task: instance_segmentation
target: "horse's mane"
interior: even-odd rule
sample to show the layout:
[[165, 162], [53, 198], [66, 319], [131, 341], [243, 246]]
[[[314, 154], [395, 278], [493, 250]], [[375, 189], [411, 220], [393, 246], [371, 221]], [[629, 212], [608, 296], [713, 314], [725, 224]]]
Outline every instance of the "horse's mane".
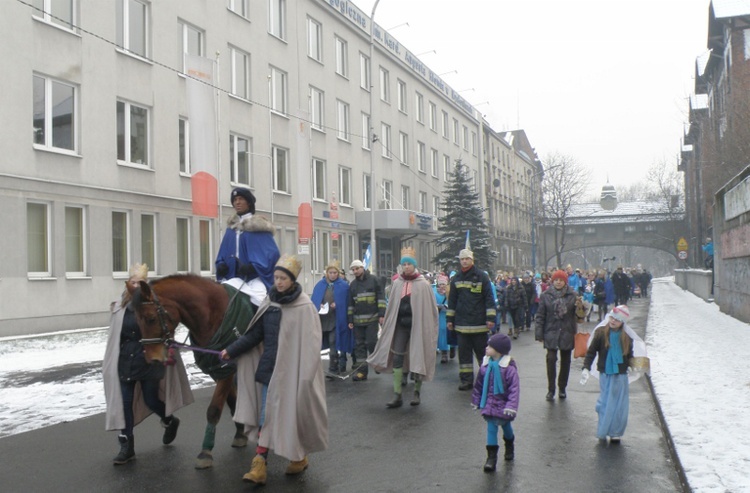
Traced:
[[162, 278], [149, 281], [149, 284], [152, 286], [156, 285], [162, 282], [175, 281], [202, 282], [206, 282], [207, 281], [213, 283], [211, 279], [203, 277], [193, 273], [189, 273], [183, 274], [178, 273], [176, 274], [172, 274]]

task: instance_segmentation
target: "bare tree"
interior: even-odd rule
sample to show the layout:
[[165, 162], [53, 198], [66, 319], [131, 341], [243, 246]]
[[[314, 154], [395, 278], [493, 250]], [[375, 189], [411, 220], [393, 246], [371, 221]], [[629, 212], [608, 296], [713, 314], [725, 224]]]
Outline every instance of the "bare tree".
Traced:
[[646, 199], [660, 203], [659, 212], [667, 216], [671, 225], [671, 237], [675, 245], [684, 231], [683, 221], [685, 213], [684, 194], [684, 180], [681, 174], [677, 169], [678, 157], [674, 163], [670, 164], [666, 158], [653, 163], [647, 172], [646, 177], [648, 192]]
[[543, 189], [542, 193], [543, 203], [542, 208], [544, 221], [554, 227], [554, 240], [557, 265], [562, 265], [562, 253], [565, 249], [566, 239], [565, 225], [571, 206], [584, 201], [584, 194], [588, 186], [590, 178], [590, 171], [571, 157], [556, 153], [548, 156], [545, 162], [545, 172], [542, 184]]

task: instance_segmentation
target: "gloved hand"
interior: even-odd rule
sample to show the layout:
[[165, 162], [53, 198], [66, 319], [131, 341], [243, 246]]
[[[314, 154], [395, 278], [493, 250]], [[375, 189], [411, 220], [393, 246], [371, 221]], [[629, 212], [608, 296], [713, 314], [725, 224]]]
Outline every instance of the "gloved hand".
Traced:
[[630, 375], [633, 371], [632, 367], [628, 366], [626, 371], [627, 375]]
[[590, 371], [587, 369], [583, 369], [580, 381], [581, 386], [582, 385], [586, 385], [587, 382], [590, 376]]
[[471, 408], [476, 411], [477, 409], [478, 411], [478, 406], [474, 404], [471, 404]]
[[503, 414], [506, 419], [511, 420], [515, 418], [517, 413], [515, 410], [509, 409], [508, 410], [507, 408], [503, 410]]
[[254, 266], [250, 263], [240, 263], [237, 272], [238, 277], [245, 279], [253, 276], [256, 272]]
[[227, 264], [223, 262], [221, 262], [217, 265], [216, 270], [216, 277], [219, 278], [224, 278], [228, 275], [229, 271], [229, 268]]

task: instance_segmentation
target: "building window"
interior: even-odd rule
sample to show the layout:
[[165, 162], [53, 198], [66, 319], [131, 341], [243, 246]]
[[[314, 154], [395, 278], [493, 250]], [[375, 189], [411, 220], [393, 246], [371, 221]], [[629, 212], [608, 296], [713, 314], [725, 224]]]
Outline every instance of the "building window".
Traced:
[[228, 9], [237, 14], [245, 18], [249, 18], [249, 0], [228, 0]]
[[27, 271], [30, 276], [39, 277], [47, 277], [51, 275], [51, 263], [50, 252], [52, 251], [50, 240], [49, 205], [40, 203], [27, 203]]
[[462, 135], [463, 133], [463, 148], [468, 151], [468, 142], [469, 140], [468, 127], [464, 125], [462, 128], [463, 130]]
[[380, 98], [385, 102], [390, 102], [390, 96], [389, 73], [387, 70], [380, 66], [379, 74], [380, 72]]
[[307, 22], [308, 44], [308, 56], [319, 62], [322, 62], [322, 28], [321, 24], [313, 19], [308, 17]]
[[347, 42], [337, 36], [335, 38], [336, 71], [336, 73], [344, 77], [348, 77], [348, 46]]
[[311, 127], [324, 132], [324, 92], [314, 87], [310, 86], [310, 113]]
[[429, 102], [429, 115], [428, 113], [429, 120], [429, 128], [437, 133], [437, 109], [435, 103]]
[[139, 0], [116, 0], [116, 7], [117, 22], [116, 29], [116, 42], [118, 46], [130, 53], [143, 57], [148, 56], [149, 9], [149, 3]]
[[249, 84], [250, 78], [250, 55], [234, 47], [230, 47], [231, 73], [231, 93], [238, 97], [246, 100], [250, 99], [250, 88]]
[[471, 136], [471, 149], [472, 155], [476, 156], [477, 154], [477, 133], [472, 131]]
[[271, 67], [271, 82], [272, 86], [271, 103], [271, 109], [282, 114], [287, 114], [287, 74], [284, 72], [274, 67]]
[[85, 223], [85, 210], [83, 207], [71, 206], [65, 206], [65, 240], [66, 274], [76, 276], [81, 276], [85, 275], [86, 268], [87, 246], [85, 239], [86, 224]]
[[404, 132], [399, 132], [399, 159], [401, 163], [408, 166], [408, 137]]
[[[204, 32], [198, 28], [182, 21], [180, 21], [180, 26], [183, 51], [182, 49], [183, 54], [187, 54], [197, 56], [204, 56], [205, 49]], [[186, 72], [185, 62], [183, 57], [183, 72]]]
[[460, 143], [460, 128], [458, 120], [454, 118], [453, 121], [453, 140], [454, 144], [459, 145]]
[[444, 180], [447, 181], [449, 180], [449, 175], [451, 171], [451, 160], [449, 156], [444, 154], [443, 158], [444, 176]]
[[439, 161], [439, 157], [437, 149], [431, 149], [430, 155], [431, 169], [431, 176], [438, 179]]
[[191, 173], [190, 161], [189, 128], [189, 121], [184, 118], [179, 118], [178, 123], [178, 143], [179, 169], [180, 173], [189, 174]]
[[337, 137], [342, 140], [349, 141], [350, 137], [350, 122], [349, 105], [343, 101], [337, 100], [337, 130], [338, 132]]
[[433, 196], [433, 215], [437, 217], [439, 217], [440, 213], [440, 200], [438, 196]]
[[147, 264], [150, 272], [158, 272], [156, 252], [156, 219], [154, 215], [150, 214], [143, 214], [141, 217], [141, 262]]
[[391, 149], [391, 127], [383, 122], [381, 125], [381, 138], [382, 156], [390, 159], [391, 157], [390, 153]]
[[449, 139], [450, 128], [449, 125], [449, 116], [447, 112], [446, 111], [442, 111], [442, 135], [445, 139]]
[[112, 230], [111, 234], [112, 240], [112, 272], [119, 275], [126, 275], [130, 264], [129, 233], [129, 221], [128, 212], [112, 211]]
[[370, 150], [370, 137], [371, 129], [370, 118], [368, 114], [362, 113], [362, 148], [365, 149]]
[[424, 116], [423, 97], [420, 93], [416, 92], [415, 95], [415, 108], [416, 120], [421, 123], [425, 122], [424, 121]]
[[269, 33], [281, 39], [285, 39], [286, 29], [286, 0], [268, 0], [268, 9], [269, 15], [268, 19], [269, 25]]
[[32, 10], [32, 15], [47, 22], [60, 26], [66, 29], [75, 30], [75, 4], [74, 0], [33, 0], [32, 4], [37, 10]]
[[313, 171], [313, 199], [326, 200], [326, 165], [325, 161], [314, 157], [312, 161]]
[[230, 182], [251, 186], [250, 149], [250, 143], [249, 139], [234, 134], [230, 134], [229, 144], [230, 144], [229, 154], [230, 162]]
[[418, 171], [425, 173], [426, 171], [426, 148], [424, 142], [418, 142], [417, 150], [418, 166]]
[[380, 209], [392, 209], [393, 187], [393, 182], [385, 180], [383, 182], [383, 205]]
[[368, 174], [363, 174], [363, 209], [370, 210], [372, 206], [371, 197], [371, 176]]
[[420, 190], [419, 195], [419, 212], [423, 213], [427, 213], [427, 196], [426, 192], [421, 192]]
[[211, 221], [202, 219], [203, 220], [199, 220], [199, 237], [200, 259], [200, 271], [204, 273], [210, 273], [212, 270], [213, 260], [212, 245], [211, 240], [212, 236], [211, 231]]
[[370, 83], [370, 61], [369, 57], [360, 52], [360, 84], [361, 88], [369, 92], [371, 84]]
[[341, 167], [339, 169], [339, 201], [341, 205], [351, 205], [351, 171], [349, 168]]
[[190, 245], [189, 222], [188, 218], [176, 218], [176, 254], [177, 272], [190, 272]]
[[76, 151], [77, 99], [75, 86], [45, 77], [33, 75], [33, 143], [37, 146], [49, 149], [56, 149], [72, 151]]
[[272, 151], [273, 161], [273, 171], [274, 191], [290, 193], [289, 173], [288, 150], [274, 146]]
[[398, 79], [397, 84], [398, 93], [397, 98], [398, 108], [400, 112], [407, 113], [407, 92], [406, 83]]
[[410, 208], [410, 191], [408, 186], [402, 185], [401, 188], [401, 203], [402, 209], [407, 210], [411, 209]]
[[149, 109], [131, 103], [117, 100], [117, 158], [120, 162], [145, 166], [149, 166], [149, 140], [150, 136], [149, 121]]

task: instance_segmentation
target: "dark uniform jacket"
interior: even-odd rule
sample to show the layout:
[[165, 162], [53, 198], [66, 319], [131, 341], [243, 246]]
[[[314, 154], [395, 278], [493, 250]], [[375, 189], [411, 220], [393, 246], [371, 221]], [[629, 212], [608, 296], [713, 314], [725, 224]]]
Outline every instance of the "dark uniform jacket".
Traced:
[[356, 278], [350, 283], [349, 290], [349, 301], [347, 311], [348, 319], [348, 323], [352, 323], [357, 326], [366, 325], [377, 322], [379, 318], [384, 316], [386, 305], [383, 289], [375, 276], [365, 270], [361, 278]]
[[446, 319], [447, 323], [453, 323], [454, 328], [457, 332], [466, 333], [487, 333], [487, 322], [495, 322], [496, 314], [495, 300], [492, 291], [491, 282], [487, 274], [473, 266], [467, 272], [460, 271], [451, 279]]

